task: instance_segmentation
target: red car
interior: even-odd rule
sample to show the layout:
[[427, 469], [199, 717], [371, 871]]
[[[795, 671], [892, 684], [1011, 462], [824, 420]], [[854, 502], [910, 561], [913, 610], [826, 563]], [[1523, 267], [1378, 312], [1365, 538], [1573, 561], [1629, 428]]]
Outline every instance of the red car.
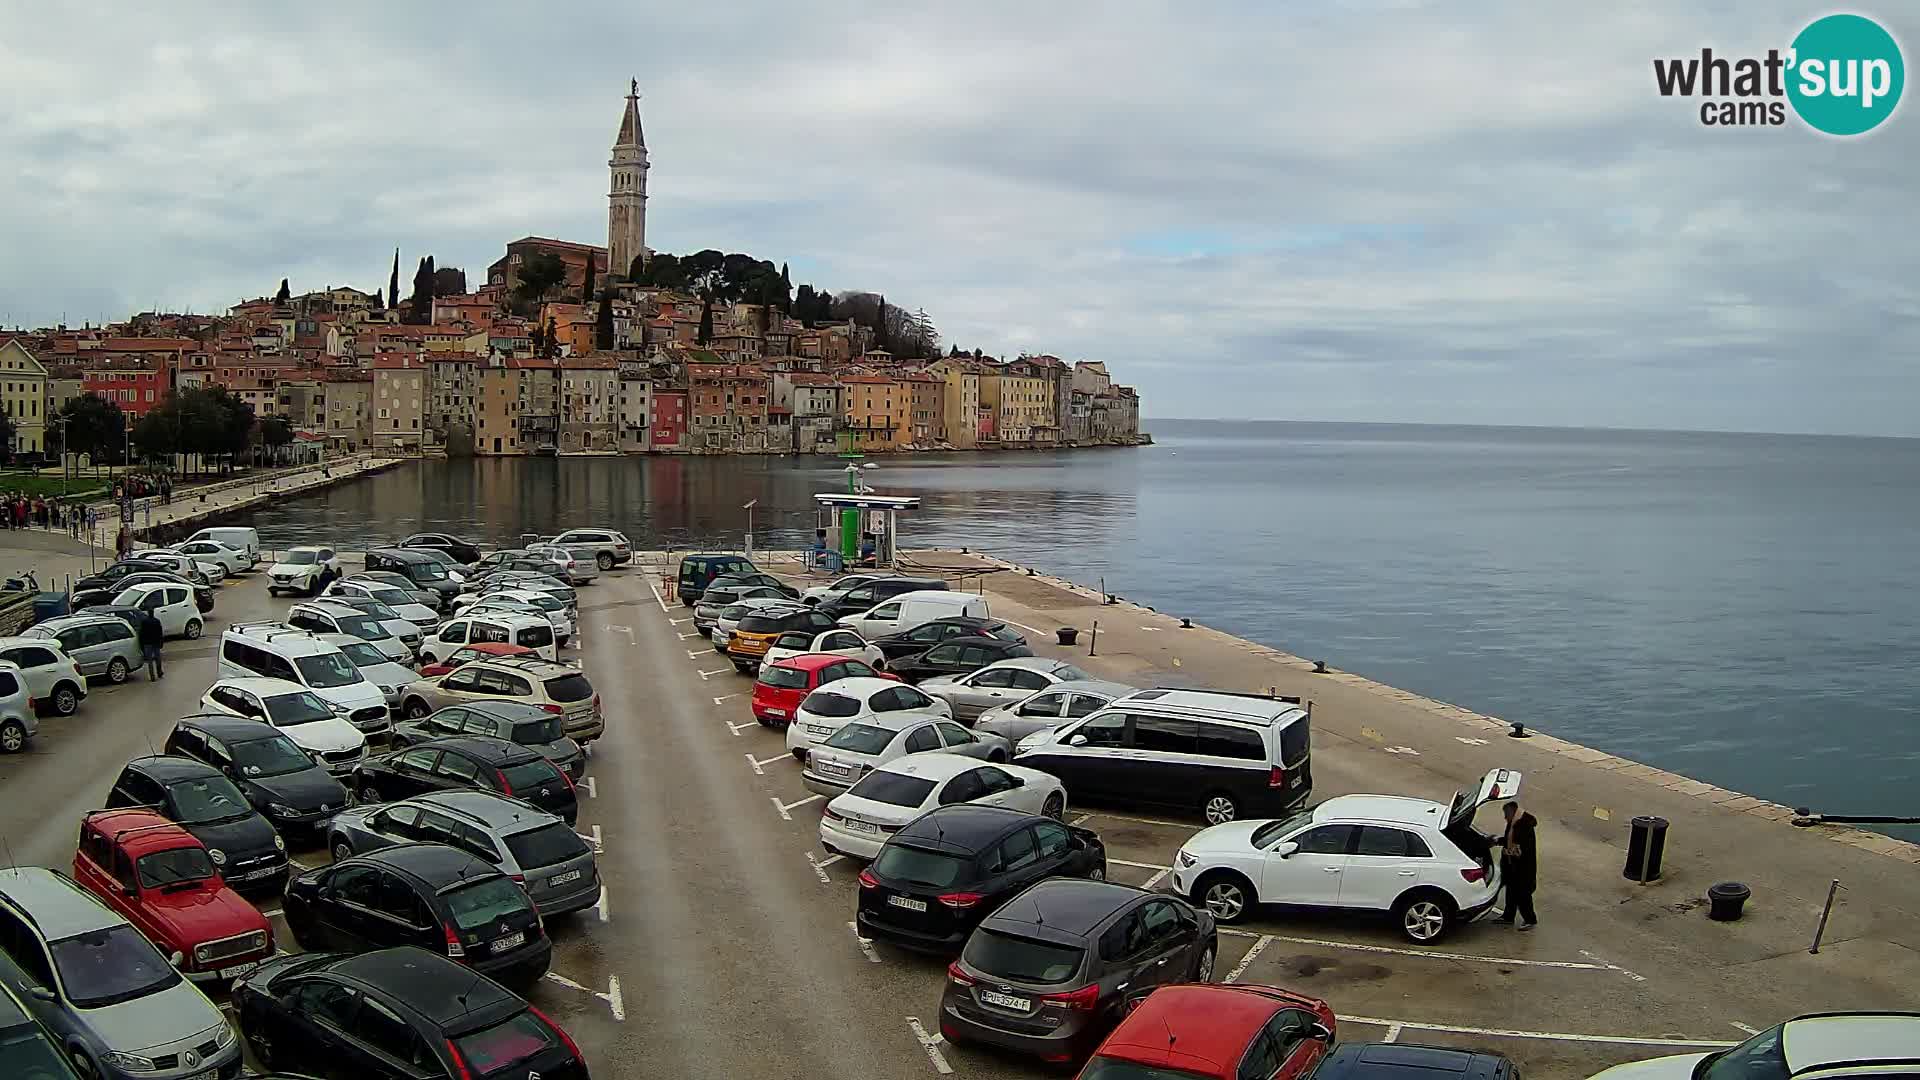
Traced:
[[446, 674], [467, 663], [477, 659], [507, 657], [536, 654], [536, 650], [504, 642], [480, 642], [466, 645], [450, 654], [444, 661], [423, 666], [418, 670], [421, 677], [432, 677]]
[[752, 699], [753, 716], [764, 726], [784, 729], [805, 697], [820, 686], [847, 677], [873, 677], [899, 681], [897, 676], [879, 671], [861, 659], [828, 653], [810, 653], [789, 657], [761, 666], [756, 678]]
[[224, 882], [203, 844], [184, 828], [147, 809], [98, 810], [85, 816], [72, 869], [76, 881], [126, 918], [164, 953], [170, 954], [182, 974], [195, 981], [230, 980], [274, 954], [274, 936], [267, 917]]
[[1335, 1016], [1326, 1002], [1270, 986], [1247, 984], [1176, 984], [1155, 989], [1110, 1033], [1078, 1076], [1078, 1080], [1294, 1080], [1311, 1072], [1334, 1044]]

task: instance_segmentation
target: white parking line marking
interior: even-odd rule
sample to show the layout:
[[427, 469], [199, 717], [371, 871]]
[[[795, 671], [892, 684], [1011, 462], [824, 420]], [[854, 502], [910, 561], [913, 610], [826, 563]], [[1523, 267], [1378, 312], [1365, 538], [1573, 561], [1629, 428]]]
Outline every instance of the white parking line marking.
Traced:
[[1010, 619], [1001, 618], [1002, 621], [1034, 634], [1044, 637], [1048, 632], [1018, 623]]
[[653, 594], [663, 613], [670, 615], [670, 612], [658, 587], [649, 581], [649, 587]]
[[766, 765], [778, 763], [783, 761], [790, 762], [796, 762], [792, 755], [783, 753], [762, 759], [755, 759], [756, 770]]
[[704, 636], [698, 633], [683, 633], [678, 635], [679, 639], [684, 640], [692, 639]]
[[543, 975], [545, 979], [570, 989], [598, 998], [607, 1004], [616, 1020], [624, 1022], [625, 1018], [624, 1002], [618, 977], [609, 975], [609, 991], [602, 993], [551, 971]]
[[1407, 949], [1331, 940], [1281, 935], [1260, 934], [1228, 927], [1221, 927], [1216, 931], [1221, 934], [1306, 945], [1360, 951], [1503, 965], [1579, 970], [1618, 971], [1629, 975], [1624, 970], [1602, 962], [1588, 963], [1565, 961], [1551, 961], [1487, 956], [1439, 951]]
[[850, 921], [846, 924], [854, 934], [860, 950], [870, 963], [881, 963], [882, 961], [873, 948], [870, 939], [860, 936], [856, 922]]
[[1068, 823], [1076, 827], [1082, 826], [1086, 822], [1091, 819], [1092, 815], [1088, 814], [1080, 814]]
[[1603, 968], [1618, 972], [1633, 981], [1638, 982], [1646, 981], [1645, 977], [1608, 962], [1588, 950], [1580, 950], [1580, 954]]
[[687, 657], [691, 660], [697, 660], [701, 659], [702, 653], [692, 650], [687, 650]]
[[712, 698], [714, 704], [717, 706], [728, 700], [739, 697], [745, 696], [743, 692], [719, 696]]
[[1126, 866], [1141, 869], [1167, 871], [1171, 868], [1163, 864], [1152, 864], [1137, 862], [1108, 857], [1107, 861], [1109, 864]]
[[1269, 935], [1261, 935], [1233, 969], [1226, 976], [1222, 981], [1226, 983], [1236, 982], [1249, 966], [1271, 942], [1273, 938]]
[[605, 624], [605, 629], [610, 632], [617, 633], [623, 633], [627, 635], [632, 639], [634, 635], [632, 628], [627, 626], [611, 624]]
[[680, 625], [692, 621], [692, 617], [690, 616], [686, 618], [677, 619], [669, 618], [670, 625]]
[[790, 811], [794, 809], [822, 799], [823, 795], [815, 794], [792, 803], [782, 803], [778, 797], [769, 796], [770, 800], [775, 806], [777, 811], [783, 820], [791, 821]]
[[590, 798], [597, 798], [597, 783], [595, 777], [584, 777], [582, 783], [585, 787]]
[[743, 729], [749, 729], [758, 726], [757, 722], [752, 722], [736, 723], [729, 721], [723, 721], [734, 736], [738, 737]]
[[1163, 826], [1194, 831], [1205, 827], [1203, 823], [1193, 822], [1181, 822], [1141, 817], [1125, 814], [1096, 811], [1084, 816]]
[[1750, 1035], [1759, 1034], [1758, 1029], [1744, 1023], [1738, 1022], [1730, 1022], [1731, 1026]]
[[1387, 1031], [1382, 1040], [1385, 1043], [1392, 1043], [1396, 1042], [1402, 1030], [1402, 1025], [1396, 1023], [1388, 1027]]
[[608, 890], [603, 886], [595, 906], [599, 921], [604, 924], [609, 921]]
[[1145, 890], [1152, 890], [1166, 877], [1169, 872], [1166, 868], [1158, 871], [1139, 887]]
[[1401, 755], [1420, 756], [1420, 752], [1412, 747], [1402, 746], [1383, 747], [1385, 752], [1392, 754]]
[[1455, 736], [1455, 741], [1459, 742], [1466, 745], [1483, 745], [1487, 744], [1489, 740], [1481, 738]]
[[311, 870], [315, 868], [307, 863], [289, 856], [287, 861], [292, 865], [296, 866], [303, 870]]
[[918, 1018], [909, 1016], [906, 1021], [915, 1039], [921, 1044], [937, 1073], [944, 1075], [952, 1073], [952, 1069], [939, 1048], [941, 1040], [939, 1036], [930, 1036]]
[[582, 840], [589, 842], [593, 847], [596, 854], [604, 854], [604, 846], [600, 825], [590, 825], [590, 833], [579, 833], [576, 829], [576, 835], [580, 836]]
[[832, 880], [825, 871], [823, 863], [817, 860], [811, 852], [807, 852], [806, 857], [810, 867], [822, 884], [832, 884]]
[[283, 912], [281, 908], [276, 906], [271, 908], [260, 908], [260, 913], [267, 918], [279, 918], [283, 917]]
[[710, 679], [711, 677], [728, 673], [734, 669], [728, 669], [717, 669], [713, 671], [700, 671], [699, 675], [704, 680]]
[[1725, 1041], [1619, 1036], [1481, 1028], [1392, 1019], [1341, 1015], [1340, 1022], [1385, 1027], [1391, 1030], [1402, 1028], [1414, 1030], [1522, 1039], [1710, 1049], [1724, 1048], [1735, 1044]]
[[760, 762], [750, 753], [746, 753], [742, 755], [748, 762], [753, 772], [757, 775], [764, 775], [764, 771], [761, 766]]

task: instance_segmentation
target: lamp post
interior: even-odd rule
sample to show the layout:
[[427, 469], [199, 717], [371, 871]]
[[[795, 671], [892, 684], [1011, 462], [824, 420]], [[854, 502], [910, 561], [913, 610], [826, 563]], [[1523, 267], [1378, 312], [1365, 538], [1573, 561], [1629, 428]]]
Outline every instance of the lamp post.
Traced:
[[749, 560], [753, 555], [753, 511], [757, 503], [757, 498], [747, 501], [741, 508], [747, 512], [747, 526], [745, 540], [745, 553]]

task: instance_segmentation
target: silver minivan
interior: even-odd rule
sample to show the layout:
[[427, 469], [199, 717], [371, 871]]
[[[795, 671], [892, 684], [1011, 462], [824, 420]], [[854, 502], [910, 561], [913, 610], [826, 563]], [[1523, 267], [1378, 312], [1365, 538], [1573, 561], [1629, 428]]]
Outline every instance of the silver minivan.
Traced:
[[21, 636], [46, 638], [57, 642], [78, 667], [82, 675], [90, 679], [103, 677], [111, 684], [125, 683], [132, 672], [141, 669], [143, 658], [136, 631], [125, 620], [111, 616], [77, 614], [53, 618], [26, 629]]

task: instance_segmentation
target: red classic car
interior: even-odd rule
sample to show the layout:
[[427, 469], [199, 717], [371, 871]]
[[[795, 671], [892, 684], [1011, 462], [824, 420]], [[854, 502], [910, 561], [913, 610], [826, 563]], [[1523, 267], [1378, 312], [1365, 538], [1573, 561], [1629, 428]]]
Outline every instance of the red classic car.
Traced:
[[455, 651], [439, 663], [428, 664], [421, 667], [418, 672], [423, 678], [443, 675], [473, 660], [536, 654], [534, 649], [503, 642], [478, 642], [466, 645]]
[[1077, 1080], [1203, 1080], [1297, 1080], [1311, 1071], [1333, 1046], [1336, 1021], [1332, 1009], [1323, 1001], [1274, 987], [1249, 984], [1177, 984], [1159, 987], [1128, 1003], [1135, 1006], [1095, 1052]]
[[753, 715], [764, 726], [785, 729], [805, 696], [820, 686], [847, 677], [874, 677], [899, 681], [898, 677], [875, 669], [861, 659], [833, 653], [809, 653], [784, 658], [761, 666], [752, 693], [751, 704]]
[[176, 964], [183, 974], [194, 981], [229, 980], [274, 954], [274, 937], [267, 917], [224, 882], [202, 843], [185, 829], [146, 809], [98, 810], [84, 817], [72, 871], [76, 881], [124, 916]]

